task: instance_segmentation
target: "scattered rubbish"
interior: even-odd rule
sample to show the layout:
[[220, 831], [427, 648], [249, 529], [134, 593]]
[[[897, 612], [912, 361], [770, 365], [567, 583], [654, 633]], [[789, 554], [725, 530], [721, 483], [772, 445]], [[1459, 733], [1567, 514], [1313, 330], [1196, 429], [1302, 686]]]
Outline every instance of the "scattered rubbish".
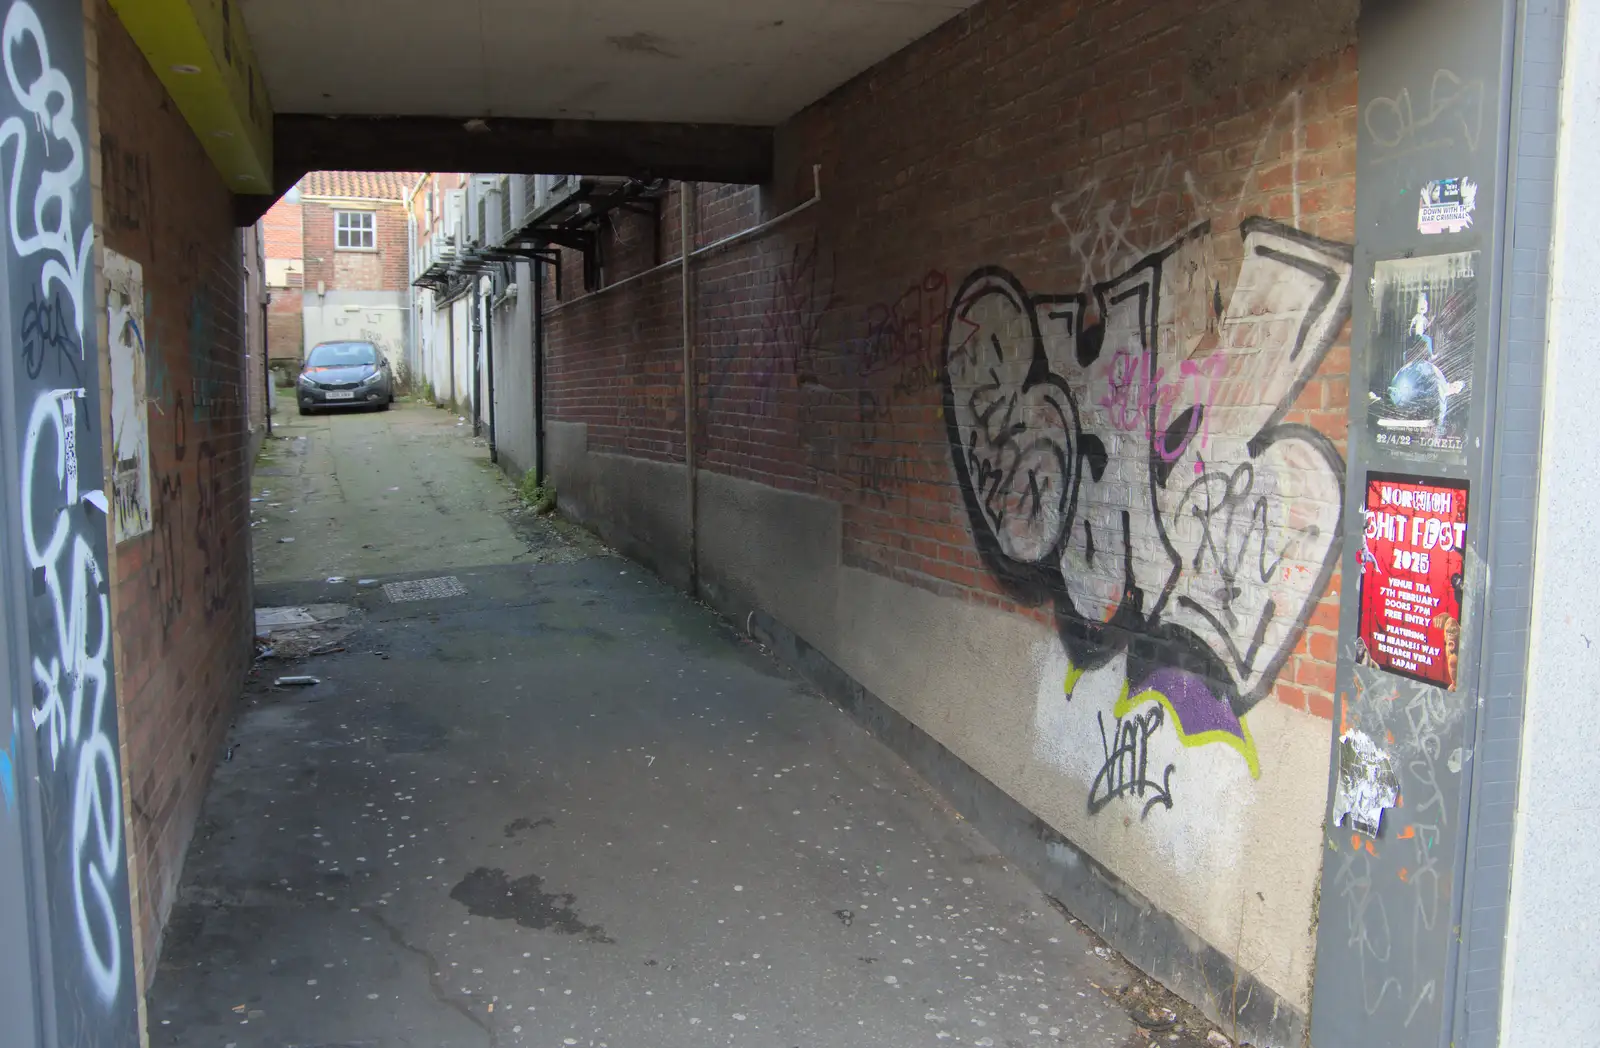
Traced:
[[231, 1010], [236, 1013], [243, 1014], [246, 1010], [246, 1004], [240, 1004], [233, 1007]]
[[317, 685], [321, 683], [319, 678], [312, 676], [284, 676], [276, 679], [275, 685], [285, 687], [301, 687]]
[[391, 492], [397, 492], [401, 489], [397, 486], [393, 486], [387, 489]]
[[1219, 1031], [1213, 1030], [1207, 1034], [1207, 1043], [1213, 1048], [1233, 1048], [1232, 1041]]
[[346, 578], [342, 576], [331, 576], [326, 579], [327, 584], [340, 584], [346, 582]]
[[263, 607], [255, 610], [255, 627], [259, 639], [266, 639], [274, 629], [315, 625], [318, 620], [306, 607]]
[[279, 543], [286, 544], [295, 542], [295, 537], [284, 537], [279, 539]]
[[258, 645], [256, 657], [257, 661], [275, 657], [276, 655], [276, 649], [270, 646], [262, 646]]
[[237, 747], [236, 745], [229, 745], [226, 749], [224, 757], [224, 762], [231, 762]]
[[1166, 1030], [1176, 1025], [1178, 1016], [1174, 1010], [1142, 1000], [1129, 1006], [1128, 1011], [1129, 1017], [1138, 1025], [1150, 1030]]
[[314, 656], [345, 652], [347, 649], [345, 646], [337, 644], [328, 644], [314, 648], [307, 652], [307, 656]]
[[371, 586], [376, 584], [378, 580], [374, 578], [366, 578], [362, 579], [358, 579], [356, 583], [360, 586]]
[[250, 501], [253, 503], [259, 503], [265, 500], [260, 497], [252, 497]]
[[854, 916], [853, 910], [845, 909], [833, 911], [833, 915], [847, 928], [853, 924]]
[[375, 547], [373, 544], [369, 543], [367, 544], [363, 544], [362, 547], [364, 549], [374, 549]]

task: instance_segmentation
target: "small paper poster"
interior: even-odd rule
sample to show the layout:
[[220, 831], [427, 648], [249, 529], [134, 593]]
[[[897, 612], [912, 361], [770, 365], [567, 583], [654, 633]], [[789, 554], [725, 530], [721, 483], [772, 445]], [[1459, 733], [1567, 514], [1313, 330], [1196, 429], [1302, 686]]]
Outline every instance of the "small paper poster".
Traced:
[[1420, 194], [1418, 228], [1420, 233], [1427, 235], [1462, 232], [1472, 227], [1478, 186], [1469, 178], [1461, 177], [1435, 180], [1425, 184]]
[[1361, 661], [1402, 676], [1455, 691], [1458, 681], [1461, 629], [1461, 612], [1468, 514], [1468, 482], [1461, 480], [1368, 473], [1364, 511], [1366, 523], [1360, 553], [1360, 604], [1359, 633]]
[[1372, 284], [1374, 323], [1371, 338], [1368, 414], [1371, 437], [1378, 445], [1418, 456], [1455, 461], [1463, 460], [1473, 397], [1478, 312], [1477, 251], [1377, 261]]

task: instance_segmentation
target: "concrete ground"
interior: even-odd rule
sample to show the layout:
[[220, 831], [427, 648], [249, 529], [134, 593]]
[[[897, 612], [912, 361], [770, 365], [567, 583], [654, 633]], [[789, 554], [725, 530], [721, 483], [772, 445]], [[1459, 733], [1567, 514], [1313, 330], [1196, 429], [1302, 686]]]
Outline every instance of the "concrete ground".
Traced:
[[[449, 415], [417, 406], [380, 414], [293, 419], [280, 430], [257, 531], [258, 605], [350, 603], [345, 651], [292, 662], [266, 660], [245, 694], [188, 858], [149, 1003], [151, 1044], [219, 1048], [426, 1048], [771, 1046], [1070, 1045], [1086, 1048], [1148, 1043], [1116, 1002], [1099, 992], [1125, 975], [888, 750], [706, 610], [635, 566], [546, 522], [510, 516], [511, 494]], [[358, 576], [389, 582], [451, 576], [460, 595], [396, 602]], [[314, 674], [317, 686], [276, 688], [276, 676]]]

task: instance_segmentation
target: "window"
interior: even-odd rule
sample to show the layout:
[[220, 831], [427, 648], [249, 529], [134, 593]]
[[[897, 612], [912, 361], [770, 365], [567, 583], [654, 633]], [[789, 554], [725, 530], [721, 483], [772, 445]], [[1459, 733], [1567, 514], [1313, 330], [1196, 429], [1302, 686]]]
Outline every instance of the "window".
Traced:
[[335, 213], [336, 223], [336, 249], [372, 250], [376, 248], [375, 217], [374, 212], [358, 211], [339, 211]]
[[368, 342], [333, 342], [320, 344], [313, 348], [306, 361], [306, 368], [333, 368], [376, 364], [378, 359], [375, 346]]

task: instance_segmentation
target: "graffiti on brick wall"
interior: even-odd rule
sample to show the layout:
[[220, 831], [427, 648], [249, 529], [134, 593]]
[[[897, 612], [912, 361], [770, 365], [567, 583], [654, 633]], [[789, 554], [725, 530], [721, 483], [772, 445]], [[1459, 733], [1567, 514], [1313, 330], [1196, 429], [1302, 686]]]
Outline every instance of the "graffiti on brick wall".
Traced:
[[[846, 387], [853, 392], [861, 438], [870, 441], [880, 436], [877, 426], [893, 426], [895, 404], [921, 401], [925, 391], [938, 385], [942, 361], [942, 348], [952, 288], [948, 277], [942, 270], [932, 269], [905, 288], [895, 299], [872, 304], [860, 315], [860, 334], [846, 341]], [[885, 383], [879, 376], [892, 375], [894, 380]]]
[[780, 389], [791, 380], [797, 387], [814, 380], [816, 352], [822, 319], [834, 301], [834, 263], [831, 254], [824, 252], [815, 236], [809, 242], [792, 245], [788, 256], [774, 266], [763, 266], [760, 272], [763, 285], [758, 294], [761, 308], [754, 333], [742, 338], [726, 317], [710, 320], [708, 397], [712, 405], [738, 398], [738, 406], [751, 414], [771, 414]]
[[209, 292], [202, 286], [191, 295], [188, 312], [189, 322], [188, 333], [191, 377], [189, 402], [193, 421], [208, 424], [236, 413], [236, 385], [231, 375], [216, 354], [214, 309]]
[[145, 328], [143, 272], [139, 263], [106, 248], [103, 268], [106, 285], [106, 303], [111, 381], [113, 520], [115, 541], [119, 543], [151, 530], [151, 478], [146, 380]]
[[[82, 9], [66, 4], [38, 5], [12, 0], [3, 6], [0, 51], [9, 90], [0, 88], [0, 179], [6, 188], [5, 287], [18, 352], [11, 385], [17, 432], [8, 434], [19, 536], [20, 599], [7, 611], [26, 625], [32, 689], [14, 697], [0, 778], [7, 811], [13, 804], [34, 814], [43, 882], [40, 937], [49, 942], [53, 964], [40, 974], [55, 999], [50, 1043], [102, 1046], [137, 1045], [126, 854], [124, 846], [108, 578], [107, 519], [113, 507], [102, 489], [103, 406], [98, 381], [97, 311], [89, 287], [93, 233], [81, 107], [84, 73]], [[19, 745], [37, 754], [27, 777], [18, 774]]]
[[[1213, 268], [1210, 223], [1201, 223], [1124, 271], [1095, 284], [1091, 294], [1036, 294], [1003, 268], [984, 267], [969, 275], [954, 297], [945, 340], [944, 402], [946, 431], [975, 543], [992, 576], [1019, 602], [1050, 607], [1068, 660], [1067, 695], [1083, 675], [1125, 657], [1125, 683], [1112, 715], [1124, 719], [1159, 703], [1185, 745], [1221, 742], [1239, 751], [1255, 775], [1259, 766], [1244, 717], [1269, 691], [1335, 571], [1339, 553], [1344, 460], [1328, 436], [1284, 418], [1331, 348], [1349, 311], [1350, 249], [1257, 217], [1241, 224], [1245, 260], [1226, 304]], [[1152, 783], [1106, 750], [1112, 781]]]
[[1108, 193], [1108, 178], [1087, 171], [1071, 179], [1072, 188], [1052, 201], [1052, 211], [1065, 236], [1065, 243], [1088, 287], [1124, 269], [1128, 261], [1160, 250], [1163, 241], [1151, 240], [1151, 214], [1181, 213], [1231, 223], [1248, 217], [1251, 196], [1282, 191], [1288, 202], [1287, 215], [1298, 229], [1302, 216], [1301, 170], [1307, 143], [1304, 90], [1298, 88], [1285, 94], [1271, 111], [1252, 150], [1237, 192], [1229, 199], [1214, 199], [1203, 192], [1193, 170], [1177, 162], [1171, 152], [1147, 167], [1131, 172], [1124, 192]]
[[161, 476], [156, 483], [152, 503], [154, 546], [145, 574], [151, 597], [149, 604], [155, 608], [163, 638], [168, 634], [184, 609], [184, 577], [186, 553], [189, 544], [181, 530], [185, 517], [185, 504], [182, 474], [176, 469]]
[[230, 606], [231, 598], [229, 553], [231, 544], [227, 524], [225, 467], [212, 441], [202, 441], [197, 448], [197, 509], [194, 542], [200, 556], [202, 612], [207, 621]]
[[144, 152], [126, 147], [113, 133], [101, 132], [102, 167], [107, 224], [112, 228], [125, 233], [141, 232], [154, 236], [152, 180], [150, 157]]

